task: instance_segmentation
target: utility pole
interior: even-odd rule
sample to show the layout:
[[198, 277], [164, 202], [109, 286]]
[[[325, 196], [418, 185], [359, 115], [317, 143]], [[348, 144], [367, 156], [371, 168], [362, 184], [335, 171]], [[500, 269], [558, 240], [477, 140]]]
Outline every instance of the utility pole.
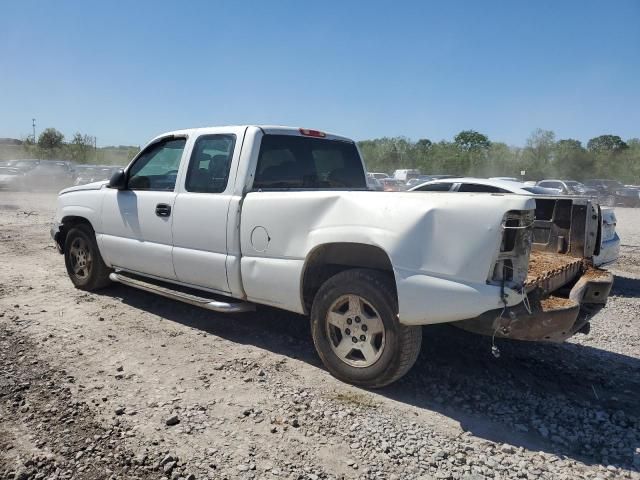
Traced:
[[98, 137], [94, 136], [94, 145], [95, 161], [96, 165], [98, 163], [98, 159], [97, 144], [97, 138]]
[[35, 145], [36, 142], [36, 119], [34, 118], [32, 118], [33, 137], [33, 141]]

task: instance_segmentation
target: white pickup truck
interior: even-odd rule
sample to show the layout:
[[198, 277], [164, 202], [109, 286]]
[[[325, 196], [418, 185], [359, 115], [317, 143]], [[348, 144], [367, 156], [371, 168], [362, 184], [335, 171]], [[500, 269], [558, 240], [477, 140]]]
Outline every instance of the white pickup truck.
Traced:
[[535, 205], [534, 199], [516, 195], [387, 193], [367, 191], [364, 163], [353, 140], [315, 130], [267, 126], [235, 126], [191, 129], [167, 133], [152, 140], [124, 170], [117, 171], [110, 180], [69, 188], [60, 192], [53, 235], [74, 286], [91, 291], [115, 281], [209, 309], [229, 313], [253, 310], [258, 303], [310, 315], [314, 344], [327, 369], [338, 378], [361, 386], [380, 387], [395, 381], [409, 370], [419, 354], [422, 337], [420, 325], [476, 319], [485, 325], [489, 317], [506, 337], [504, 320], [523, 315], [534, 324], [547, 320], [524, 309]]

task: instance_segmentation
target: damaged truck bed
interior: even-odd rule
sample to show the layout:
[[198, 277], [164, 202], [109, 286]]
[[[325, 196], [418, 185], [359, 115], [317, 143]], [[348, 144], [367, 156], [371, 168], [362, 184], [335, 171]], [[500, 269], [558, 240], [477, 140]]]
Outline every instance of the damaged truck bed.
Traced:
[[[585, 198], [549, 197], [536, 199], [536, 215], [533, 227], [532, 249], [527, 277], [522, 289], [527, 293], [527, 301], [513, 308], [508, 307], [488, 312], [478, 317], [454, 323], [458, 327], [479, 334], [519, 340], [561, 342], [578, 332], [588, 333], [591, 319], [605, 304], [613, 283], [613, 276], [608, 272], [593, 266], [592, 257], [598, 254], [601, 232], [600, 209], [597, 204]], [[505, 278], [510, 274], [505, 270]]]

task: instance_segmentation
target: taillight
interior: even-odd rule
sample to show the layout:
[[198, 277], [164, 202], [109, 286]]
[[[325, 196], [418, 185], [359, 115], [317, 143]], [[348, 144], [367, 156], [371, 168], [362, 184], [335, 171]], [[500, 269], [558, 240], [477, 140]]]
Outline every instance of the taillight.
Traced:
[[503, 233], [497, 260], [494, 265], [490, 274], [489, 282], [493, 284], [505, 284], [512, 288], [521, 288], [527, 278], [530, 249], [531, 251], [534, 211], [510, 211], [505, 214], [502, 225]]
[[308, 129], [300, 128], [299, 131], [301, 134], [306, 136], [323, 138], [327, 136], [324, 132], [317, 130]]

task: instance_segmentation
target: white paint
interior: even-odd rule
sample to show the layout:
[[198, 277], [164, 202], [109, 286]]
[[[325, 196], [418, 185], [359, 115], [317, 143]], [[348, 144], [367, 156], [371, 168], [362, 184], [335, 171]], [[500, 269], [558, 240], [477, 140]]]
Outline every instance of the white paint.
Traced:
[[[507, 210], [526, 210], [534, 208], [534, 201], [527, 197], [511, 195], [416, 193], [306, 191], [301, 192], [250, 192], [245, 199], [242, 212], [241, 240], [243, 285], [249, 299], [261, 299], [267, 297], [263, 292], [277, 285], [282, 308], [297, 311], [302, 311], [301, 287], [303, 263], [309, 253], [319, 245], [338, 242], [358, 243], [380, 247], [391, 258], [399, 291], [400, 321], [433, 323], [469, 317], [469, 312], [479, 314], [499, 306], [499, 287], [485, 285], [498, 252], [502, 234], [501, 223]], [[451, 312], [444, 317], [438, 303], [438, 293], [429, 304], [423, 301], [429, 295], [426, 285], [440, 285], [441, 292], [458, 283], [460, 287], [454, 290], [459, 297], [457, 302], [466, 305], [460, 314], [457, 304], [445, 307]], [[269, 231], [271, 239], [268, 250], [263, 254], [256, 253], [250, 242], [251, 231], [259, 224]], [[275, 275], [274, 261], [291, 263], [299, 282], [295, 287], [280, 275], [274, 276], [260, 274], [262, 265]], [[405, 295], [401, 290], [406, 284], [399, 281], [407, 275], [403, 272], [412, 272], [411, 277], [429, 277], [431, 283], [413, 278], [406, 285], [423, 284], [422, 297], [413, 293]], [[246, 272], [243, 264], [251, 259], [252, 272]], [[513, 292], [512, 301], [517, 304], [522, 298]]]

